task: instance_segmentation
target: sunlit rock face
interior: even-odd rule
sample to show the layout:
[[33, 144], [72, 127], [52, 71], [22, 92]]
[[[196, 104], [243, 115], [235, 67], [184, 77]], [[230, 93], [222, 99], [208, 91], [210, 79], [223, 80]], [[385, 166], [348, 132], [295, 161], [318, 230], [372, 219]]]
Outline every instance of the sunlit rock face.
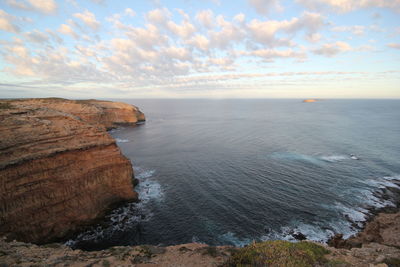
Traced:
[[129, 200], [137, 200], [137, 194], [133, 189], [132, 180], [133, 172], [131, 163], [122, 153], [106, 130], [122, 124], [133, 125], [145, 119], [143, 114], [135, 107], [127, 104], [93, 100], [83, 101], [74, 101], [62, 99], [29, 99], [25, 100], [0, 101], [0, 234], [19, 240], [39, 243], [43, 243], [58, 239], [75, 230], [81, 225], [103, 215], [106, 208], [113, 203]]

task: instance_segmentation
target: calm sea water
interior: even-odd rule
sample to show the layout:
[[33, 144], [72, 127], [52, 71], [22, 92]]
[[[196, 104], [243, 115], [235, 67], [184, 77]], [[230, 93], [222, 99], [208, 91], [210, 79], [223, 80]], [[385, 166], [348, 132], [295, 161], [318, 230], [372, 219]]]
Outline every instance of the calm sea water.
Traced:
[[100, 224], [70, 240], [67, 244], [86, 249], [97, 249], [115, 245], [154, 244], [168, 245], [191, 242], [201, 242], [213, 245], [228, 244], [242, 246], [254, 240], [284, 239], [293, 240], [293, 233], [302, 232], [309, 240], [324, 241], [339, 231], [347, 236], [354, 234], [366, 219], [370, 209], [393, 205], [393, 200], [388, 196], [381, 196], [387, 187], [400, 188], [397, 183], [400, 179], [400, 100], [327, 100], [314, 103], [304, 103], [296, 100], [123, 100], [139, 107], [146, 114], [147, 122], [137, 127], [116, 129], [111, 132], [126, 156], [132, 161], [136, 176], [141, 182], [137, 188], [142, 202], [136, 204], [128, 203], [116, 209]]

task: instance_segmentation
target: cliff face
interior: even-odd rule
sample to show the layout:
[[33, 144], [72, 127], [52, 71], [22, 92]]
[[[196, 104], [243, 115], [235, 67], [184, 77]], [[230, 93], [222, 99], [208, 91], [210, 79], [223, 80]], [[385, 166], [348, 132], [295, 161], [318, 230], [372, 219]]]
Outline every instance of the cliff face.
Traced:
[[24, 241], [43, 243], [59, 238], [74, 230], [82, 224], [100, 216], [110, 204], [125, 200], [137, 200], [137, 193], [133, 191], [132, 179], [133, 173], [130, 161], [122, 155], [114, 140], [105, 130], [121, 124], [133, 124], [144, 119], [144, 115], [135, 107], [126, 104], [92, 100], [86, 101], [74, 101], [59, 99], [29, 99], [26, 100], [0, 101], [0, 235], [4, 235]]

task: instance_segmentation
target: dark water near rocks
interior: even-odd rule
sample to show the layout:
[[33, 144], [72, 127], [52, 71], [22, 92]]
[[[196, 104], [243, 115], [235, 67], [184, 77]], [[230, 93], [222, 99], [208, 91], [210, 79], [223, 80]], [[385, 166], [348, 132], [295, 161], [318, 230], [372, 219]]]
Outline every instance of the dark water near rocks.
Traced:
[[167, 245], [191, 242], [202, 242], [213, 245], [243, 245], [254, 240], [280, 239], [293, 240], [293, 233], [300, 232], [312, 240], [325, 241], [334, 233], [341, 232], [348, 236], [357, 232], [371, 209], [393, 205], [393, 199], [382, 195], [386, 188], [400, 188], [397, 183], [400, 179], [400, 100], [329, 100], [312, 103], [303, 103], [299, 100], [123, 100], [139, 107], [146, 114], [147, 122], [137, 127], [116, 129], [112, 132], [123, 152], [132, 162], [140, 184], [137, 189], [142, 200], [139, 204], [126, 204], [114, 210], [101, 225], [94, 226], [67, 243], [73, 246], [88, 249], [98, 249], [116, 245], [153, 244]]

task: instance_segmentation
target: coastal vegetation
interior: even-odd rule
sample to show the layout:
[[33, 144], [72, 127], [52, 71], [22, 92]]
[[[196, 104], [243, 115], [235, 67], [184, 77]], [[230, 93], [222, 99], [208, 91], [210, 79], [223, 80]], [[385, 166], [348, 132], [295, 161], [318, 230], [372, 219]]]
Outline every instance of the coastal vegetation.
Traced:
[[331, 261], [325, 258], [326, 253], [327, 255], [330, 251], [320, 245], [310, 242], [303, 241], [296, 243], [280, 240], [276, 240], [274, 241], [269, 241], [257, 243], [253, 243], [245, 247], [236, 250], [225, 265], [226, 267], [243, 266], [291, 266], [295, 267], [322, 266], [336, 266], [341, 262]]

